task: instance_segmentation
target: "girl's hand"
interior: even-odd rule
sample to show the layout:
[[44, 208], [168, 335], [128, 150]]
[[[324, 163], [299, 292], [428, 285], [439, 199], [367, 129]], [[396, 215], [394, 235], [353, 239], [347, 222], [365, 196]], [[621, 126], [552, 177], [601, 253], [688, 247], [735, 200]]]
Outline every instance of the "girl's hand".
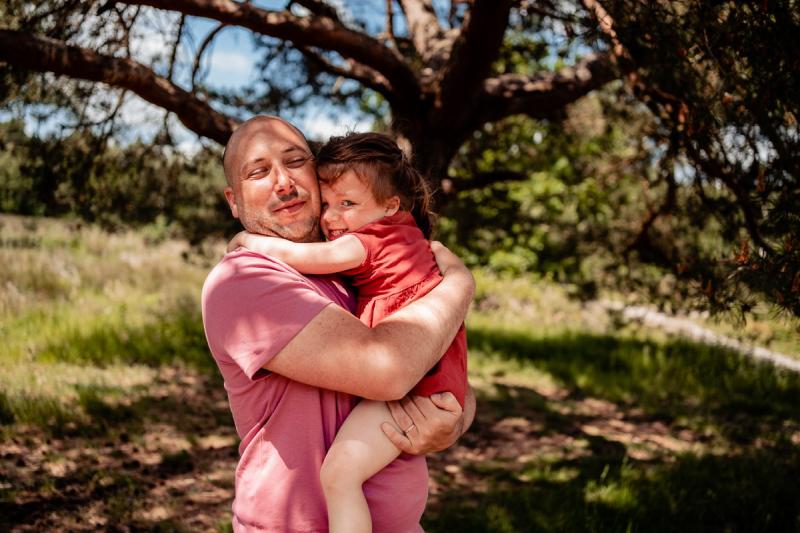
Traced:
[[246, 240], [251, 234], [246, 231], [242, 231], [237, 234], [231, 240], [228, 244], [227, 248], [227, 252], [231, 252], [240, 247], [246, 247]]
[[281, 238], [241, 231], [229, 242], [227, 251], [230, 252], [239, 247], [244, 247], [251, 251], [267, 256], [276, 256], [285, 261], [285, 257], [280, 253], [289, 245], [294, 244]]

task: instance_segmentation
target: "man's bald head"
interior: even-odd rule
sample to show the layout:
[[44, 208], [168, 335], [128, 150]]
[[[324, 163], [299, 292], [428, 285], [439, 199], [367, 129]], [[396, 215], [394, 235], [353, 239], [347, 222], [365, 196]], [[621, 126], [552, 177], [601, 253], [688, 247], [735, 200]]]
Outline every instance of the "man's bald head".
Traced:
[[259, 115], [249, 119], [240, 125], [231, 135], [223, 151], [223, 167], [225, 176], [228, 183], [232, 187], [235, 181], [234, 177], [238, 177], [233, 167], [238, 149], [241, 144], [242, 139], [246, 138], [248, 134], [257, 131], [272, 122], [277, 122], [290, 128], [301, 138], [307, 149], [308, 143], [303, 133], [295, 126], [289, 122], [279, 117], [271, 115]]

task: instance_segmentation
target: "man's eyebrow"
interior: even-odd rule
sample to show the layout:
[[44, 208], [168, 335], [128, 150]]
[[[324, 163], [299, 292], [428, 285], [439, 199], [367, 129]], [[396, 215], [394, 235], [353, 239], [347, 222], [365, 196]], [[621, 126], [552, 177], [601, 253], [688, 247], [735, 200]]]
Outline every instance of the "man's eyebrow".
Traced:
[[244, 169], [250, 166], [264, 161], [266, 159], [261, 157], [258, 157], [246, 162], [245, 162], [241, 169]]
[[308, 150], [305, 149], [298, 145], [292, 145], [282, 150], [283, 151], [281, 153], [285, 154], [286, 153], [298, 150], [308, 154]]

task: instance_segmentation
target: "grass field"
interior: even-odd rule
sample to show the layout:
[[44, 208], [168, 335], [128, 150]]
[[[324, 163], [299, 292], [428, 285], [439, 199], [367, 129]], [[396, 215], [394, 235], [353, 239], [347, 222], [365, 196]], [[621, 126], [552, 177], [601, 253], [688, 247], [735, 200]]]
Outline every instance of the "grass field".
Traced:
[[[423, 524], [428, 532], [585, 531], [800, 531], [800, 375], [756, 363], [739, 355], [617, 322], [598, 306], [572, 301], [566, 289], [550, 283], [502, 279], [478, 272], [479, 290], [469, 321], [470, 375], [478, 396], [478, 416], [470, 432], [451, 450], [431, 456], [431, 501]], [[2, 216], [0, 220], [0, 364], [0, 530], [23, 531], [70, 530], [228, 531], [237, 442], [222, 386], [205, 344], [198, 305], [200, 287], [213, 259], [203, 259], [180, 242], [160, 240], [156, 231], [110, 235], [76, 223]], [[763, 332], [753, 339], [797, 357], [800, 352], [796, 326], [766, 317], [743, 326], [717, 325], [722, 331]]]

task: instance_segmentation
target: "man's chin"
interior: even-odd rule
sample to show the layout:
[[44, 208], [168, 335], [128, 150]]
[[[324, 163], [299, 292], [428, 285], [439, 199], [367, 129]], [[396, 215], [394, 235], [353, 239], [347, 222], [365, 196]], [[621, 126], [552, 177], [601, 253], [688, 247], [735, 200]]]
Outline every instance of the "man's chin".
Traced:
[[288, 225], [273, 228], [274, 232], [279, 236], [288, 240], [301, 243], [313, 242], [317, 242], [321, 240], [321, 235], [318, 218], [310, 221], [298, 222]]
[[319, 221], [319, 216], [296, 221], [285, 224], [279, 224], [273, 219], [268, 220], [260, 219], [245, 220], [240, 219], [246, 230], [253, 233], [279, 237], [295, 242], [317, 242], [321, 240], [321, 235]]

